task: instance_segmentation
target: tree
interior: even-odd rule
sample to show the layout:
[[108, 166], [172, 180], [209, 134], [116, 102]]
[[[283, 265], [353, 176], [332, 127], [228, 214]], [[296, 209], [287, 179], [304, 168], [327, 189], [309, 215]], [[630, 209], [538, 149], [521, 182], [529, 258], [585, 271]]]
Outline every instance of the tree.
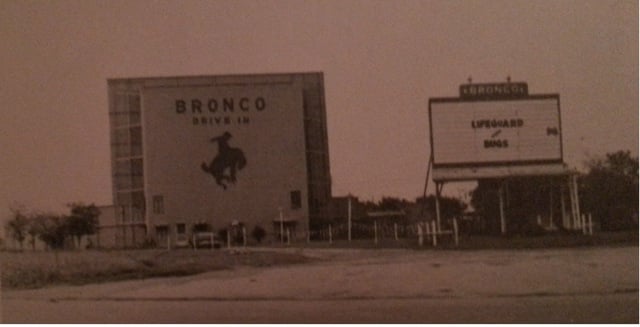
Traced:
[[98, 216], [100, 215], [100, 211], [94, 204], [86, 205], [79, 203], [73, 203], [67, 206], [71, 208], [71, 213], [66, 220], [66, 228], [69, 235], [73, 237], [76, 243], [76, 246], [79, 246], [83, 236], [95, 234], [98, 226]]
[[12, 219], [7, 222], [5, 226], [6, 230], [13, 239], [18, 242], [20, 246], [20, 250], [24, 249], [23, 248], [23, 243], [25, 239], [27, 234], [29, 221], [25, 213], [23, 208], [12, 207], [10, 210], [12, 214]]
[[[467, 206], [464, 202], [459, 199], [451, 197], [440, 196], [439, 201], [441, 217], [444, 219], [450, 219], [454, 217], [458, 217], [463, 214]], [[430, 195], [426, 197], [420, 197], [415, 200], [418, 205], [424, 206], [425, 209], [428, 208], [431, 210], [435, 207], [435, 195]]]
[[583, 212], [590, 213], [599, 221], [603, 230], [616, 230], [638, 228], [638, 157], [632, 157], [629, 151], [618, 151], [614, 153], [609, 153], [603, 158], [594, 158], [587, 162], [588, 173], [580, 177], [580, 202]]
[[413, 203], [405, 199], [389, 196], [384, 196], [377, 202], [369, 201], [365, 201], [361, 203], [362, 206], [365, 212], [376, 211], [395, 211], [404, 210], [413, 205]]
[[382, 197], [376, 206], [376, 209], [382, 211], [397, 211], [402, 210], [408, 207], [411, 203], [405, 199], [390, 197]]
[[29, 217], [28, 218], [26, 230], [26, 231], [30, 238], [29, 237], [29, 242], [32, 248], [32, 250], [35, 250], [36, 239], [38, 235], [40, 232], [36, 219], [37, 216], [33, 215]]
[[37, 233], [38, 238], [46, 244], [51, 249], [60, 249], [64, 247], [64, 243], [67, 235], [67, 217], [53, 214], [38, 214], [32, 218], [32, 223]]

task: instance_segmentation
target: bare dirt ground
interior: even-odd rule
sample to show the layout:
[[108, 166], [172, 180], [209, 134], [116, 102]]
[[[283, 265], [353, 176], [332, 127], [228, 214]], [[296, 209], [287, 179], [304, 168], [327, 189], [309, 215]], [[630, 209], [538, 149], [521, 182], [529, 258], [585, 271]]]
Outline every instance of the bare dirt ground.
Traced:
[[306, 264], [274, 267], [243, 267], [186, 277], [161, 278], [80, 286], [58, 286], [35, 290], [2, 291], [2, 320], [9, 323], [255, 323], [309, 322], [332, 323], [369, 322], [404, 322], [427, 323], [433, 322], [486, 323], [513, 322], [541, 323], [587, 322], [598, 323], [615, 322], [638, 323], [638, 246], [563, 249], [455, 251], [293, 249], [279, 250], [296, 252], [322, 260]]

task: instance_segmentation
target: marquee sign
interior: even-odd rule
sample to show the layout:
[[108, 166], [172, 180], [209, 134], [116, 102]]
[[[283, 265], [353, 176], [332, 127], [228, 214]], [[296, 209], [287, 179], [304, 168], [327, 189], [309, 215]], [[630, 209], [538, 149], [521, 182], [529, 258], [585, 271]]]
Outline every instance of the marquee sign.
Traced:
[[559, 101], [559, 95], [539, 95], [507, 100], [494, 100], [476, 101], [452, 98], [430, 99], [429, 107], [431, 147], [434, 167], [494, 166], [539, 163], [562, 163], [562, 146]]
[[463, 99], [497, 99], [520, 98], [528, 96], [528, 87], [527, 83], [521, 82], [509, 82], [507, 83], [494, 83], [472, 84], [466, 84], [460, 85], [460, 97]]

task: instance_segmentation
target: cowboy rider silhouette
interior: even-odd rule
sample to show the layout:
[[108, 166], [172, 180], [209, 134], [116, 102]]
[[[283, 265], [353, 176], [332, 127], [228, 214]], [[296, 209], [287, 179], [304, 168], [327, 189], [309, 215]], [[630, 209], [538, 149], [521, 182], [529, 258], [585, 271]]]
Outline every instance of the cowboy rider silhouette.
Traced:
[[[236, 179], [236, 169], [241, 170], [246, 164], [246, 159], [243, 153], [240, 149], [229, 146], [228, 141], [232, 136], [228, 131], [220, 136], [211, 138], [210, 141], [218, 143], [218, 153], [208, 166], [204, 161], [200, 167], [206, 172], [211, 174], [215, 179], [218, 185], [222, 186], [226, 191], [227, 185], [222, 181], [225, 180], [235, 183]], [[224, 172], [228, 167], [231, 173], [225, 176]]]

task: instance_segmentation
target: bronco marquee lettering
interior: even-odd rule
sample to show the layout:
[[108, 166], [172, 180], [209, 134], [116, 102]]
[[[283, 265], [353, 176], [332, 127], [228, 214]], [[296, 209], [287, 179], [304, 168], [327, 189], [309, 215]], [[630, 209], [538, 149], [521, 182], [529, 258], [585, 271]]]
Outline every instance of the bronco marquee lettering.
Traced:
[[253, 110], [258, 111], [263, 111], [266, 109], [267, 105], [265, 98], [261, 97], [257, 97], [254, 99], [247, 97], [242, 97], [237, 100], [232, 97], [227, 97], [223, 98], [209, 98], [204, 100], [196, 98], [186, 100], [184, 99], [175, 99], [175, 112], [178, 114], [184, 114], [188, 113], [195, 114], [201, 114], [205, 104], [207, 110], [211, 113], [217, 113], [220, 106], [223, 112], [234, 112], [236, 106], [245, 113]]
[[528, 93], [528, 87], [526, 83], [492, 83], [488, 84], [468, 84], [460, 86], [460, 93], [461, 97], [471, 98], [476, 97], [513, 97], [526, 96]]
[[201, 113], [201, 107], [202, 103], [197, 99], [193, 99], [191, 102], [192, 113], [197, 113], [195, 112]]
[[218, 108], [218, 104], [216, 100], [214, 99], [209, 99], [208, 104], [208, 108], [211, 113], [215, 113], [216, 112]]
[[255, 106], [258, 111], [263, 111], [266, 107], [266, 102], [263, 97], [258, 97], [255, 101]]
[[234, 110], [234, 99], [232, 98], [224, 98], [223, 101], [223, 111], [226, 112], [228, 111], [233, 112]]
[[241, 98], [239, 104], [240, 109], [244, 111], [248, 111], [249, 109], [247, 102], [250, 100], [247, 98]]
[[184, 113], [186, 110], [186, 104], [184, 100], [176, 100], [176, 113]]

